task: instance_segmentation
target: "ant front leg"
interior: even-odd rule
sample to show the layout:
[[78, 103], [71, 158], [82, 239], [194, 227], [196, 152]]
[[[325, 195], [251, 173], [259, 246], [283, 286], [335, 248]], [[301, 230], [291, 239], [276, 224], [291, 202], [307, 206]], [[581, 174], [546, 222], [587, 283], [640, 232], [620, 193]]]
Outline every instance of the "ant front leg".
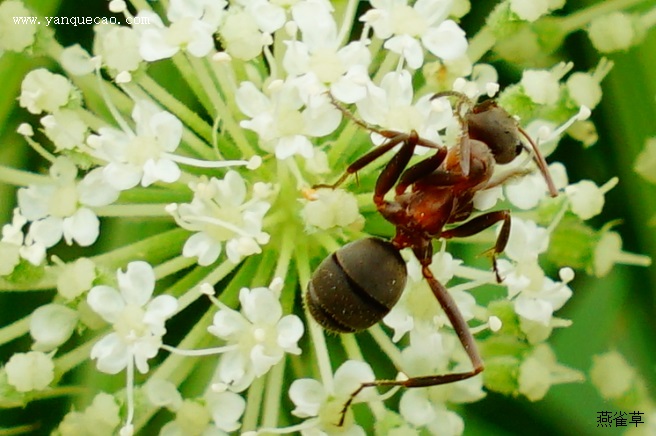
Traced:
[[314, 185], [314, 188], [330, 188], [335, 189], [340, 185], [351, 175], [365, 167], [400, 143], [408, 139], [408, 135], [403, 133], [391, 131], [384, 131], [394, 136], [391, 136], [389, 141], [377, 147], [359, 158], [347, 167], [347, 168], [340, 178], [334, 184], [322, 184]]
[[457, 237], [466, 237], [479, 233], [500, 221], [503, 221], [501, 228], [494, 247], [491, 249], [493, 266], [497, 282], [500, 283], [503, 281], [499, 273], [497, 265], [497, 255], [503, 252], [507, 244], [509, 238], [511, 226], [511, 220], [510, 211], [506, 210], [489, 212], [476, 217], [454, 228], [440, 233], [439, 237], [447, 239]]
[[344, 405], [338, 425], [342, 426], [344, 422], [346, 413], [356, 396], [364, 389], [370, 387], [391, 387], [418, 388], [436, 386], [456, 382], [470, 378], [482, 372], [484, 367], [474, 339], [467, 324], [453, 299], [446, 288], [435, 278], [429, 268], [430, 256], [427, 261], [419, 259], [422, 265], [422, 273], [429, 284], [434, 295], [443, 309], [471, 362], [473, 368], [469, 371], [447, 374], [433, 375], [414, 377], [403, 380], [378, 380], [362, 383], [358, 389], [352, 393]]

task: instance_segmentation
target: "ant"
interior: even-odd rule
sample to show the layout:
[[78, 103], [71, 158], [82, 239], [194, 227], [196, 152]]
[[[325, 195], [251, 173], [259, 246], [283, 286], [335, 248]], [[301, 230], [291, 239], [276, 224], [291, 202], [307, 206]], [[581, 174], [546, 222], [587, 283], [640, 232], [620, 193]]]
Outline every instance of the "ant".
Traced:
[[[379, 213], [396, 227], [396, 233], [391, 242], [372, 237], [349, 243], [325, 259], [313, 273], [305, 298], [307, 308], [316, 321], [327, 330], [342, 333], [359, 332], [380, 321], [398, 301], [406, 283], [407, 269], [399, 251], [409, 247], [420, 263], [422, 274], [448, 318], [472, 364], [472, 371], [414, 377], [403, 380], [378, 380], [364, 383], [350, 395], [341, 412], [339, 426], [343, 425], [346, 412], [356, 396], [365, 388], [383, 386], [413, 388], [446, 384], [470, 378], [483, 371], [483, 363], [468, 325], [448, 291], [434, 276], [429, 267], [432, 261], [433, 250], [432, 239], [465, 237], [477, 234], [499, 222], [503, 222], [495, 244], [489, 251], [497, 281], [502, 282], [495, 259], [504, 250], [509, 238], [511, 222], [509, 210], [487, 212], [469, 219], [473, 212], [473, 197], [476, 192], [498, 186], [510, 178], [527, 172], [519, 169], [495, 181], [491, 180], [495, 164], [510, 163], [525, 149], [532, 154], [545, 180], [551, 197], [558, 195], [544, 160], [535, 143], [512, 116], [491, 99], [475, 105], [465, 94], [453, 91], [434, 94], [431, 99], [456, 97], [455, 112], [461, 127], [458, 143], [450, 149], [422, 138], [414, 130], [409, 133], [378, 129], [356, 118], [333, 99], [333, 104], [357, 124], [384, 137], [387, 141], [354, 161], [334, 184], [314, 186], [336, 188], [349, 177], [400, 144], [399, 148], [384, 167], [375, 184], [373, 200]], [[408, 166], [417, 145], [435, 149], [435, 153], [413, 165]], [[394, 188], [394, 200], [386, 200], [385, 195]], [[530, 143], [531, 149], [522, 142], [522, 136]]]

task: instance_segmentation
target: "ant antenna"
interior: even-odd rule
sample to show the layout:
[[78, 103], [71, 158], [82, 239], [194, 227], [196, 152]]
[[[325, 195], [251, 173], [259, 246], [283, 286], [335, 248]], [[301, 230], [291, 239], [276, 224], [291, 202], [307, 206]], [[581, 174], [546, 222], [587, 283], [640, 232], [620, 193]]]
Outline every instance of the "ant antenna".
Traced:
[[532, 150], [527, 147], [523, 144], [526, 150], [533, 155], [534, 159], [540, 170], [546, 182], [551, 197], [557, 197], [558, 193], [550, 174], [545, 160], [540, 151], [537, 145], [524, 129], [520, 126], [517, 127], [519, 131], [527, 140], [531, 144]]

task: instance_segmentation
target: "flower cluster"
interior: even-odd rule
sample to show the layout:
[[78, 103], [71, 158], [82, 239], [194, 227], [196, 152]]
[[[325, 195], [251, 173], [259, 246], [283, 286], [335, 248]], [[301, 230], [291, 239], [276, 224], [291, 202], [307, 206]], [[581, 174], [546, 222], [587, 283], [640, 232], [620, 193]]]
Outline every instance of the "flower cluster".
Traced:
[[[552, 17], [565, 1], [501, 0], [477, 35], [467, 35], [460, 21], [471, 9], [468, 0], [373, 0], [363, 8], [354, 0], [337, 5], [325, 0], [270, 1], [266, 0], [138, 2], [109, 1], [109, 10], [133, 25], [97, 24], [91, 54], [79, 45], [64, 47], [36, 25], [17, 25], [15, 18], [34, 15], [18, 0], [0, 3], [0, 52], [46, 55], [62, 66], [58, 73], [38, 67], [25, 75], [16, 101], [32, 118], [17, 129], [21, 137], [44, 161], [28, 172], [0, 163], [0, 181], [17, 186], [16, 206], [0, 240], [0, 290], [50, 292], [51, 299], [1, 333], [0, 344], [29, 333], [33, 350], [14, 353], [0, 370], [1, 403], [14, 407], [44, 398], [78, 394], [75, 382], [95, 370], [111, 378], [125, 372], [125, 389], [107, 393], [98, 388], [88, 406], [70, 411], [53, 428], [57, 435], [151, 432], [167, 435], [248, 433], [371, 434], [371, 415], [380, 434], [461, 434], [466, 426], [456, 405], [480, 401], [488, 391], [540, 400], [552, 385], [582, 380], [582, 373], [559, 364], [549, 342], [553, 329], [572, 324], [556, 314], [573, 295], [574, 270], [602, 277], [617, 263], [649, 265], [649, 258], [622, 252], [620, 235], [608, 224], [598, 230], [589, 221], [599, 215], [617, 177], [599, 185], [589, 179], [571, 183], [564, 165], [554, 162], [548, 169], [559, 195], [553, 199], [535, 154], [550, 155], [565, 134], [590, 147], [598, 135], [588, 116], [601, 99], [600, 83], [613, 65], [603, 58], [592, 71], [574, 71], [574, 64], [550, 59], [566, 34], [584, 26], [600, 52], [624, 49], [639, 42], [655, 15], [590, 8], [585, 15]], [[455, 307], [441, 308], [411, 250], [403, 250], [409, 280], [400, 301], [382, 321], [392, 333], [377, 325], [361, 336], [326, 337], [299, 301], [318, 262], [345, 243], [372, 234], [391, 237], [371, 201], [378, 175], [404, 159], [370, 155], [357, 166], [357, 181], [341, 176], [348, 165], [385, 142], [412, 132], [420, 138], [410, 165], [430, 161], [430, 148], [448, 151], [449, 156], [465, 156], [466, 112], [489, 97], [516, 118], [520, 131], [537, 142], [508, 164], [490, 166], [491, 179], [461, 194], [472, 216], [495, 208], [511, 210], [508, 235], [496, 235], [494, 227], [477, 233], [477, 237], [437, 242], [430, 270], [455, 301]], [[396, 408], [384, 401], [398, 390], [375, 389], [403, 382], [376, 383], [379, 372], [397, 379], [471, 371], [473, 358], [450, 314], [458, 310], [473, 333], [485, 367], [484, 374], [454, 383], [403, 390]], [[498, 70], [482, 60], [486, 54], [525, 66], [518, 83], [501, 88]], [[479, 252], [501, 240], [506, 251], [485, 266], [472, 261], [469, 251]], [[456, 165], [467, 178], [470, 161], [463, 157], [435, 170]], [[386, 358], [368, 360], [373, 343]], [[492, 297], [480, 298], [478, 288], [492, 289]]]

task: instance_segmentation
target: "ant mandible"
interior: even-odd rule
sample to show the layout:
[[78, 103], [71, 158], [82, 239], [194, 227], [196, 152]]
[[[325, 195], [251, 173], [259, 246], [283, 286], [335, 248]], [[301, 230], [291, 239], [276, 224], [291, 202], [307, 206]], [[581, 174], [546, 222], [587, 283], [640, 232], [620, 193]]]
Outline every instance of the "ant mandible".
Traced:
[[[460, 381], [474, 376], [483, 370], [483, 364], [472, 335], [454, 300], [429, 269], [433, 253], [432, 239], [467, 237], [478, 233], [499, 222], [503, 222], [495, 244], [490, 252], [497, 281], [502, 282], [495, 259], [504, 249], [508, 241], [511, 223], [509, 210], [487, 212], [466, 221], [473, 214], [473, 197], [476, 192], [500, 185], [510, 178], [526, 172], [516, 171], [495, 181], [491, 180], [495, 164], [511, 163], [525, 148], [530, 152], [542, 173], [551, 196], [556, 197], [557, 193], [544, 160], [537, 146], [512, 116], [491, 99], [475, 105], [466, 95], [453, 91], [436, 93], [432, 98], [453, 97], [457, 99], [454, 112], [461, 126], [458, 144], [450, 149], [422, 138], [414, 130], [409, 133], [377, 129], [359, 120], [333, 99], [333, 103], [349, 118], [361, 126], [386, 138], [386, 142], [357, 159], [334, 184], [314, 186], [336, 188], [350, 176], [400, 144], [399, 148], [385, 166], [375, 184], [373, 200], [379, 213], [396, 227], [396, 233], [391, 242], [372, 237], [350, 243], [326, 258], [318, 267], [311, 278], [305, 298], [306, 306], [316, 321], [327, 330], [342, 333], [359, 332], [380, 321], [398, 301], [406, 283], [407, 271], [399, 250], [409, 247], [420, 263], [422, 274], [445, 313], [472, 363], [472, 371], [414, 377], [403, 380], [378, 380], [364, 383], [352, 393], [344, 405], [338, 426], [343, 425], [346, 412], [356, 396], [365, 388], [379, 386], [426, 387]], [[435, 149], [434, 154], [408, 167], [417, 145]], [[385, 195], [394, 188], [394, 200], [386, 200]], [[527, 138], [531, 149], [522, 142], [521, 137]]]

